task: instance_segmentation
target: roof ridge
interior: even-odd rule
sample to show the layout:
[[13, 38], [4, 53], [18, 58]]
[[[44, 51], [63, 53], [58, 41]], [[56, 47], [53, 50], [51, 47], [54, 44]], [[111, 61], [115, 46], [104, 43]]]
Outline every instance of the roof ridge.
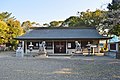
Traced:
[[31, 27], [31, 29], [97, 29], [94, 27]]

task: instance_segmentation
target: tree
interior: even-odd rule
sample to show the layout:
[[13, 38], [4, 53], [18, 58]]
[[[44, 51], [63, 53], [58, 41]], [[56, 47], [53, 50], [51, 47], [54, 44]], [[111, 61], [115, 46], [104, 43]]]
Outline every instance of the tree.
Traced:
[[40, 24], [35, 22], [31, 22], [31, 27], [41, 27], [41, 25]]
[[95, 27], [99, 30], [101, 27], [102, 29], [103, 23], [102, 23], [106, 18], [106, 16], [104, 16], [106, 13], [107, 12], [103, 10], [99, 10], [99, 9], [95, 11], [90, 11], [89, 9], [85, 12], [79, 12], [79, 16], [72, 16], [66, 19], [62, 24], [62, 26], [71, 27]]
[[44, 23], [43, 26], [44, 27], [49, 27], [49, 24], [48, 23]]
[[102, 10], [96, 9], [98, 10], [92, 11], [90, 11], [89, 9], [84, 12], [78, 12], [78, 15], [80, 16], [71, 16], [65, 20], [64, 21], [61, 26], [66, 27], [95, 27], [102, 35], [107, 27], [108, 29], [108, 20], [107, 22], [108, 16], [107, 15], [108, 11]]
[[24, 21], [21, 26], [23, 28], [24, 32], [28, 31], [31, 26], [32, 28], [32, 22], [28, 21]]
[[28, 21], [24, 21], [21, 26], [23, 28], [24, 32], [26, 32], [32, 27], [40, 27], [40, 24], [35, 22]]
[[9, 29], [6, 23], [0, 20], [0, 44], [4, 44], [8, 42], [8, 37], [7, 39], [8, 36], [7, 31], [8, 33]]
[[49, 28], [50, 27], [59, 27], [62, 23], [64, 21], [51, 21], [50, 24]]
[[3, 12], [1, 13], [0, 14], [0, 37], [1, 35], [0, 40], [0, 44], [12, 44], [10, 45], [15, 46], [17, 43], [18, 42], [14, 39], [12, 39], [23, 34], [23, 30], [20, 25], [20, 22], [14, 19], [16, 18], [12, 17], [11, 18], [11, 14], [13, 13]]
[[120, 26], [120, 1], [118, 0], [112, 0], [111, 4], [110, 2], [107, 8], [109, 9], [108, 17], [108, 21], [109, 23], [107, 24], [111, 25], [109, 27], [109, 32], [110, 34], [114, 34], [120, 36], [120, 28], [119, 30]]
[[12, 18], [11, 15], [13, 13], [3, 12], [1, 13], [0, 14], [0, 20], [5, 21], [5, 22], [9, 19], [15, 19], [14, 16]]
[[73, 27], [78, 23], [80, 18], [77, 16], [71, 16], [65, 20], [64, 21], [61, 26], [66, 27]]
[[23, 34], [23, 30], [20, 25], [20, 22], [18, 20], [10, 19], [8, 20], [6, 21], [8, 22], [6, 22], [8, 26], [9, 30], [7, 33], [8, 35], [8, 44], [9, 42], [12, 46], [16, 46], [17, 42], [15, 39], [12, 39], [18, 36], [24, 35]]
[[112, 2], [108, 4], [108, 7], [106, 7], [110, 10], [115, 10], [120, 9], [120, 0], [112, 0]]
[[115, 35], [120, 36], [120, 25], [116, 25], [112, 30], [110, 30], [109, 34], [114, 34]]
[[87, 26], [92, 27], [90, 26], [95, 27], [98, 29], [100, 29], [102, 24], [102, 21], [106, 19], [106, 16], [103, 15], [107, 12], [102, 10], [97, 9], [96, 11], [90, 11], [89, 9], [85, 12], [81, 12], [80, 17], [80, 22], [77, 24], [82, 25], [80, 24]]

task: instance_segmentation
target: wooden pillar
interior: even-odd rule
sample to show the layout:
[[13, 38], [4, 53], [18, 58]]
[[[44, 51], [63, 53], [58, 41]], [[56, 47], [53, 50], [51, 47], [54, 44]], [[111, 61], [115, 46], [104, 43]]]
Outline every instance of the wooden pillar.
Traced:
[[24, 53], [25, 53], [24, 46], [24, 41], [22, 41], [22, 48]]
[[68, 51], [67, 46], [68, 48], [67, 39], [66, 42], [66, 53], [68, 53]]
[[98, 41], [98, 51], [96, 52], [100, 53], [100, 49], [99, 40]]
[[108, 51], [110, 51], [110, 43], [108, 43]]
[[53, 47], [53, 55], [54, 53], [54, 41], [52, 41]]
[[119, 49], [119, 43], [116, 43], [116, 50], [118, 53]]
[[24, 41], [24, 44], [25, 54], [27, 54], [27, 41]]

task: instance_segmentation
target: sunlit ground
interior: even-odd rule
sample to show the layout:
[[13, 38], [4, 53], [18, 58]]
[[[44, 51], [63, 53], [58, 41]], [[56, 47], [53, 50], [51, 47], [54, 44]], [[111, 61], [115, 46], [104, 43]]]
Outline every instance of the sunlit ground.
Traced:
[[4, 56], [3, 58], [0, 54], [0, 80], [120, 80], [120, 60], [106, 57], [99, 57], [89, 56], [85, 56], [67, 57], [57, 57], [59, 58], [51, 57], [44, 58], [40, 57], [27, 57], [21, 58], [9, 56]]

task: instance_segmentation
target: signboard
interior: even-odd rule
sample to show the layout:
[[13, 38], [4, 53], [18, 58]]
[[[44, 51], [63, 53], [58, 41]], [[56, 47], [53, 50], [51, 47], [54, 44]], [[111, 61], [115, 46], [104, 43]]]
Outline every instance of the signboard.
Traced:
[[68, 48], [71, 48], [71, 43], [68, 43]]
[[91, 45], [91, 47], [98, 47], [95, 45]]

